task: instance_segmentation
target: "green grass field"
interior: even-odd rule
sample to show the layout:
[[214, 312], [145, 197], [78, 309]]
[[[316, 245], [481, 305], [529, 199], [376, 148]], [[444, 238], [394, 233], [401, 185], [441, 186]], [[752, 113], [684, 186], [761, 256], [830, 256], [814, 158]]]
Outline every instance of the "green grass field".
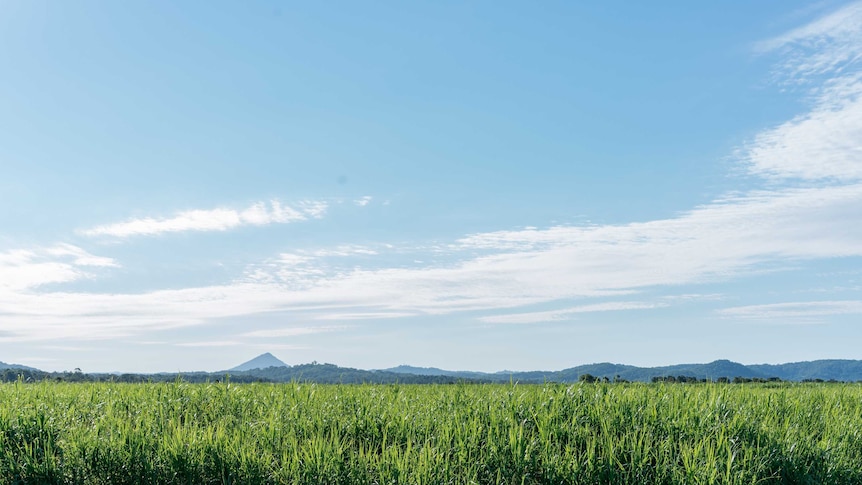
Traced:
[[182, 384], [124, 384], [12, 383], [0, 385], [0, 483], [288, 483], [292, 484], [355, 483], [479, 484], [494, 483], [592, 484], [597, 483], [736, 484], [803, 483], [862, 484], [862, 386], [855, 384], [827, 385], [650, 385], [640, 384], [524, 385], [446, 385]]

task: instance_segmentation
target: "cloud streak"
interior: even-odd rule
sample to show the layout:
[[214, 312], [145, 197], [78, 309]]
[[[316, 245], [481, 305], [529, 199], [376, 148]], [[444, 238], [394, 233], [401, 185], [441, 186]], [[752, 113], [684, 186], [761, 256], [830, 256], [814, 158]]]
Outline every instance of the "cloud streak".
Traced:
[[289, 327], [248, 332], [240, 335], [243, 337], [260, 338], [282, 338], [302, 336], [315, 334], [332, 332], [344, 330], [350, 328], [349, 326], [317, 326], [315, 327]]
[[[4, 291], [25, 291], [49, 284], [66, 283], [89, 278], [93, 276], [87, 269], [100, 268], [111, 268], [120, 266], [117, 262], [111, 258], [96, 256], [79, 247], [70, 244], [62, 243], [49, 247], [24, 250], [13, 250], [0, 253], [0, 298]], [[0, 305], [0, 313], [4, 309]]]
[[838, 315], [862, 314], [862, 301], [856, 300], [843, 300], [841, 301], [821, 301], [791, 302], [733, 307], [720, 310], [717, 312], [723, 316], [736, 319], [757, 320], [783, 320], [794, 323], [800, 320], [809, 320], [815, 317], [820, 317]]
[[811, 111], [758, 135], [744, 158], [751, 173], [774, 180], [834, 181], [851, 182], [862, 180], [862, 76], [862, 2], [855, 2], [817, 20], [780, 36], [760, 43], [756, 48], [761, 53], [780, 52], [782, 60], [778, 64], [777, 75], [791, 82], [808, 85], [814, 94]]
[[764, 53], [781, 52], [782, 58], [779, 64], [780, 73], [805, 83], [815, 76], [827, 73], [844, 73], [855, 64], [862, 60], [862, 2], [854, 2], [814, 21], [777, 37], [763, 41], [755, 45], [755, 52]]
[[751, 173], [775, 180], [799, 179], [809, 181], [833, 180], [843, 182], [862, 181], [862, 99], [862, 77], [855, 75], [833, 81], [818, 98], [812, 111], [758, 135], [744, 157]]
[[82, 235], [90, 237], [102, 237], [127, 238], [135, 236], [151, 236], [170, 233], [193, 231], [224, 231], [247, 225], [259, 226], [277, 223], [283, 224], [308, 220], [310, 218], [322, 218], [327, 209], [327, 203], [318, 201], [305, 201], [293, 207], [284, 205], [275, 199], [268, 202], [258, 202], [242, 210], [223, 208], [184, 211], [168, 218], [155, 218], [149, 217], [129, 220], [124, 222], [99, 226], [79, 231]]
[[565, 320], [582, 313], [652, 309], [670, 306], [667, 302], [616, 301], [590, 304], [550, 311], [518, 313], [480, 317], [479, 320], [485, 323], [498, 324], [527, 324], [551, 322]]
[[[284, 311], [307, 322], [399, 318], [411, 315], [441, 315], [467, 311], [496, 311], [569, 299], [614, 298], [654, 287], [722, 281], [777, 265], [787, 265], [800, 260], [862, 255], [862, 184], [759, 192], [711, 203], [670, 219], [620, 225], [534, 229], [476, 234], [462, 240], [483, 247], [492, 254], [453, 261], [447, 265], [370, 269], [359, 267], [297, 270], [296, 264], [308, 261], [285, 257], [257, 269], [268, 277], [251, 282], [241, 280], [223, 285], [132, 294], [62, 293], [0, 293], [1, 322], [7, 341], [65, 338], [101, 339], [140, 335], [155, 331], [203, 324], [210, 320]], [[510, 317], [510, 323], [559, 318], [559, 313]], [[605, 311], [631, 304], [624, 301], [600, 306], [585, 304], [580, 310]], [[28, 253], [4, 253], [5, 260], [28, 260]], [[64, 281], [81, 276], [60, 272], [47, 280]], [[457, 259], [473, 252], [465, 242], [465, 250], [454, 255]], [[70, 271], [77, 268], [68, 261], [63, 269]], [[491, 318], [487, 323], [508, 323]]]

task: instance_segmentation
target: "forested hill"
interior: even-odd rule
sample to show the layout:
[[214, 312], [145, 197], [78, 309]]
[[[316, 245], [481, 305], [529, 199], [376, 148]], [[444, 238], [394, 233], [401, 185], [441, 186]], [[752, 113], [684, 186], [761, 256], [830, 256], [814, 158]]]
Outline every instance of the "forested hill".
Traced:
[[443, 375], [439, 376], [411, 375], [382, 371], [373, 371], [341, 367], [330, 364], [315, 364], [291, 366], [276, 366], [244, 371], [166, 373], [141, 374], [135, 373], [84, 373], [80, 371], [48, 372], [30, 368], [0, 368], [0, 381], [7, 382], [21, 381], [32, 382], [47, 380], [70, 382], [122, 382], [131, 383], [154, 382], [172, 382], [179, 381], [191, 383], [222, 382], [246, 383], [257, 382], [303, 382], [352, 384], [363, 383], [443, 384], [462, 382], [490, 382]]
[[715, 380], [722, 378], [765, 379], [776, 378], [786, 381], [821, 380], [862, 381], [862, 360], [822, 360], [781, 364], [776, 365], [770, 364], [746, 365], [726, 360], [718, 360], [713, 362], [702, 364], [682, 364], [658, 367], [640, 367], [628, 365], [608, 363], [588, 364], [557, 371], [500, 372], [490, 373], [451, 371], [434, 368], [421, 368], [401, 366], [385, 370], [391, 372], [413, 374], [426, 373], [430, 375], [459, 377], [502, 382], [513, 380], [521, 382], [576, 382], [586, 375], [601, 379], [603, 378], [647, 382], [656, 378], [684, 376], [700, 379]]
[[77, 381], [159, 382], [180, 380], [187, 382], [213, 382], [228, 379], [233, 382], [289, 382], [293, 381], [327, 383], [405, 383], [504, 382], [539, 383], [546, 382], [572, 383], [582, 380], [595, 380], [646, 382], [671, 377], [675, 380], [760, 380], [805, 381], [812, 380], [853, 382], [862, 381], [862, 360], [824, 360], [779, 364], [745, 365], [727, 360], [718, 360], [707, 364], [683, 364], [651, 368], [609, 363], [588, 364], [558, 371], [503, 372], [489, 373], [466, 371], [449, 371], [441, 369], [404, 366], [381, 370], [366, 370], [314, 363], [291, 366], [285, 365], [239, 371], [138, 374], [87, 374], [80, 371], [46, 372], [30, 367], [0, 363], [0, 380], [7, 381], [21, 380], [26, 381], [52, 380]]
[[242, 372], [232, 372], [230, 376], [253, 377], [275, 382], [306, 381], [324, 383], [449, 383], [475, 380], [457, 376], [408, 374], [377, 370], [365, 370], [352, 368], [340, 367], [333, 364], [321, 364], [313, 363], [293, 366], [270, 367], [263, 369], [255, 369]]
[[857, 381], [862, 380], [862, 361], [858, 360], [816, 360], [818, 361], [790, 363], [777, 365], [764, 364], [747, 366], [753, 370], [763, 375], [775, 375], [784, 380], [796, 381], [818, 379], [846, 381]]
[[34, 371], [38, 371], [38, 369], [31, 367], [23, 365], [17, 364], [8, 364], [4, 362], [0, 362], [0, 370], [11, 369], [25, 370]]

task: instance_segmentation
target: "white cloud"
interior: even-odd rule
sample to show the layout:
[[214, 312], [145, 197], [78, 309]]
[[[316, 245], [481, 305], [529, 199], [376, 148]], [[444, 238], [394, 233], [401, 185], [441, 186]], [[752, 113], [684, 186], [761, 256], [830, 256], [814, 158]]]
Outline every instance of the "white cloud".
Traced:
[[198, 342], [187, 342], [174, 344], [175, 346], [186, 347], [228, 347], [235, 346], [239, 345], [239, 342], [233, 341], [202, 341]]
[[262, 343], [246, 345], [248, 347], [263, 349], [270, 351], [279, 350], [308, 350], [311, 348], [307, 346], [302, 346], [289, 344], [285, 344], [269, 342]]
[[[296, 269], [296, 258], [284, 258], [284, 266], [274, 262], [256, 269], [269, 278], [216, 286], [129, 294], [0, 292], [0, 326], [7, 334], [6, 340], [61, 338], [93, 339], [146, 334], [151, 331], [201, 324], [207, 321], [268, 312], [288, 312], [312, 320], [354, 320], [364, 318], [399, 318], [408, 315], [438, 315], [464, 311], [496, 311], [575, 298], [614, 298], [647, 288], [724, 280], [761, 269], [765, 265], [786, 264], [799, 260], [862, 255], [862, 184], [842, 186], [758, 192], [709, 204], [670, 219], [620, 225], [534, 229], [472, 235], [469, 239], [488, 248], [501, 247], [482, 257], [468, 257], [443, 265], [373, 269], [325, 270], [320, 268]], [[47, 279], [54, 281], [81, 277], [68, 262], [59, 273]], [[29, 252], [3, 253], [6, 263], [31, 258]], [[608, 302], [606, 309], [632, 302]], [[510, 250], [512, 241], [521, 249]], [[603, 308], [587, 305], [594, 312]]]
[[[129, 294], [49, 292], [34, 293], [18, 291], [46, 282], [67, 281], [82, 277], [79, 269], [69, 262], [41, 270], [31, 266], [28, 274], [41, 278], [0, 293], [0, 327], [6, 332], [3, 340], [98, 339], [144, 335], [159, 330], [203, 324], [208, 321], [271, 312], [287, 312], [309, 321], [401, 318], [410, 315], [439, 315], [465, 311], [496, 311], [575, 298], [616, 298], [647, 288], [724, 280], [759, 270], [766, 265], [792, 264], [798, 260], [862, 255], [862, 183], [853, 185], [757, 192], [712, 203], [669, 219], [620, 225], [551, 228], [476, 234], [466, 239], [489, 250], [490, 254], [470, 258], [471, 250], [454, 253], [452, 263], [409, 267], [326, 269], [290, 255], [255, 268], [261, 278], [214, 286]], [[0, 271], [7, 275], [13, 262], [57, 265], [57, 261], [33, 261], [33, 251], [0, 253]], [[591, 311], [621, 309], [632, 302], [620, 301], [583, 306]], [[553, 313], [528, 318], [557, 318]], [[65, 255], [66, 259], [78, 260], [79, 256]], [[512, 316], [523, 321], [528, 316]]]
[[619, 301], [590, 304], [550, 311], [518, 313], [480, 317], [479, 320], [485, 323], [502, 324], [527, 324], [560, 321], [581, 313], [652, 309], [670, 306], [667, 302], [653, 302]]
[[43, 285], [57, 283], [66, 283], [92, 277], [84, 268], [117, 267], [117, 262], [110, 258], [95, 256], [79, 247], [69, 244], [62, 243], [51, 247], [25, 250], [13, 250], [0, 253], [0, 297], [3, 291], [20, 291], [39, 287]]
[[296, 266], [310, 262], [311, 258], [308, 257], [290, 253], [283, 253], [277, 258], [277, 263], [281, 264], [281, 265], [290, 267], [292, 266]]
[[331, 257], [345, 257], [357, 255], [375, 255], [379, 254], [378, 251], [365, 246], [357, 245], [340, 245], [334, 248], [322, 249], [311, 251], [307, 251], [306, 253], [318, 258]]
[[378, 312], [370, 311], [367, 309], [362, 309], [362, 311], [355, 313], [328, 313], [320, 315], [315, 318], [318, 320], [369, 320], [380, 319], [401, 318], [414, 316], [418, 315], [416, 313], [406, 312]]
[[691, 293], [691, 294], [669, 295], [661, 297], [662, 300], [670, 302], [681, 302], [704, 301], [717, 301], [725, 299], [725, 295], [716, 293], [706, 294]]
[[119, 267], [118, 263], [111, 258], [95, 256], [91, 254], [79, 247], [69, 244], [61, 243], [44, 251], [51, 256], [60, 257], [69, 256], [73, 258], [73, 264], [77, 266], [106, 267]]
[[327, 207], [326, 202], [308, 201], [302, 202], [295, 208], [283, 205], [277, 199], [267, 202], [259, 202], [241, 210], [222, 208], [206, 210], [192, 210], [181, 212], [172, 217], [159, 219], [150, 217], [131, 220], [119, 223], [105, 225], [80, 231], [83, 235], [92, 237], [105, 236], [121, 238], [156, 235], [166, 233], [192, 231], [224, 231], [245, 225], [266, 225], [276, 223], [288, 223], [302, 221], [312, 218], [320, 218], [325, 214]]
[[289, 327], [248, 332], [241, 335], [242, 337], [263, 338], [278, 338], [302, 336], [320, 333], [325, 333], [344, 330], [351, 327], [345, 326], [318, 326], [316, 327]]
[[846, 300], [842, 301], [817, 301], [795, 302], [742, 306], [723, 309], [718, 311], [720, 315], [731, 318], [738, 319], [769, 320], [785, 320], [792, 324], [798, 320], [809, 320], [815, 317], [819, 317], [835, 315], [862, 314], [862, 301], [856, 300]]
[[862, 2], [855, 2], [817, 20], [779, 36], [759, 43], [755, 46], [755, 50], [762, 53], [778, 51], [782, 54], [781, 69], [784, 73], [806, 81], [813, 76], [826, 73], [842, 73], [862, 58]]
[[[23, 291], [48, 282], [69, 281], [85, 277], [74, 261], [107, 263], [67, 248], [54, 250], [55, 256], [36, 251], [0, 252], [0, 271], [8, 291], [0, 291], [0, 327], [7, 340], [99, 339], [139, 336], [162, 330], [202, 324], [211, 320], [278, 312], [300, 315], [307, 321], [352, 321], [364, 319], [402, 318], [411, 315], [441, 315], [464, 311], [495, 311], [570, 299], [619, 298], [647, 288], [725, 280], [761, 270], [766, 265], [787, 265], [799, 260], [862, 255], [862, 184], [757, 192], [705, 205], [674, 218], [620, 225], [532, 229], [476, 234], [464, 239], [465, 251], [454, 251], [450, 263], [396, 268], [332, 270], [305, 262], [304, 256], [286, 255], [255, 268], [263, 277], [251, 282], [131, 294], [116, 294]], [[627, 301], [592, 304], [587, 300], [580, 310], [608, 311], [634, 305]], [[521, 321], [560, 317], [553, 313], [510, 317]], [[472, 258], [471, 244], [485, 248], [489, 254]], [[14, 277], [13, 272], [23, 265], [29, 278]], [[667, 300], [643, 305], [665, 305]]]
[[69, 352], [91, 352], [97, 350], [93, 347], [80, 346], [60, 345], [44, 345], [37, 348], [54, 351]]
[[299, 207], [303, 213], [310, 217], [318, 219], [322, 218], [325, 214], [328, 208], [328, 204], [326, 202], [318, 201], [304, 201], [299, 204]]
[[758, 135], [743, 157], [748, 164], [751, 172], [756, 175], [777, 179], [797, 178], [807, 180], [833, 179], [839, 181], [862, 181], [862, 79], [855, 77], [845, 79], [826, 88], [813, 110], [779, 126]]
[[49, 292], [40, 293], [24, 292], [0, 292], [0, 326], [6, 334], [1, 340], [7, 341], [30, 340], [78, 339], [90, 340], [137, 336], [149, 332], [201, 324], [208, 319], [257, 313], [272, 308], [273, 294], [274, 289], [258, 285], [233, 285], [158, 291], [136, 294]]
[[372, 197], [370, 196], [364, 196], [354, 201], [355, 204], [361, 207], [363, 207], [367, 205], [372, 201]]
[[862, 63], [862, 2], [855, 2], [817, 20], [785, 34], [758, 44], [757, 49], [762, 52], [779, 52], [782, 59], [779, 63], [778, 74], [790, 80], [812, 86], [814, 104], [811, 111], [757, 136], [743, 157], [751, 173], [776, 180], [797, 179], [812, 181], [828, 179], [845, 182], [862, 180], [862, 79], [859, 67]]

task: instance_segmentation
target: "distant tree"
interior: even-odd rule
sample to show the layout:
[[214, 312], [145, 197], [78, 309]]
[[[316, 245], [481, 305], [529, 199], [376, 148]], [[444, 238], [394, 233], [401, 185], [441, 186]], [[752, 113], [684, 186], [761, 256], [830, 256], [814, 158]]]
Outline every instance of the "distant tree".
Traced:
[[584, 373], [584, 374], [579, 375], [579, 381], [581, 382], [590, 383], [594, 383], [598, 380], [597, 379], [596, 377], [588, 373]]

